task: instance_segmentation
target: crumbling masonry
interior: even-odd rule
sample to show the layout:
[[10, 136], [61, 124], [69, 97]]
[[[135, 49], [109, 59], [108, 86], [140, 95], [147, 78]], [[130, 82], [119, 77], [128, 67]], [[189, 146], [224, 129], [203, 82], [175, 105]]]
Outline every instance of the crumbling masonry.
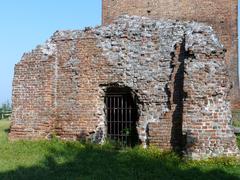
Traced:
[[139, 141], [144, 146], [153, 145], [165, 149], [185, 150], [188, 156], [196, 159], [213, 156], [230, 155], [236, 155], [238, 151], [236, 139], [230, 124], [231, 119], [230, 102], [229, 94], [230, 88], [229, 76], [225, 62], [225, 50], [214, 33], [211, 27], [204, 24], [193, 22], [169, 21], [161, 21], [135, 16], [122, 16], [112, 24], [82, 31], [58, 31], [44, 44], [38, 47], [30, 53], [24, 54], [21, 61], [16, 65], [13, 86], [13, 109], [11, 130], [9, 136], [11, 140], [22, 139], [38, 139], [51, 138], [52, 133], [63, 139], [71, 140], [86, 139], [100, 143], [107, 137], [107, 128], [104, 99], [108, 88], [113, 87], [128, 87], [133, 95], [137, 97], [138, 119], [136, 125]]
[[237, 28], [238, 6], [238, 0], [102, 0], [102, 16], [103, 24], [108, 24], [110, 23], [119, 16], [124, 14], [150, 17], [156, 19], [171, 19], [185, 21], [191, 21], [202, 22], [212, 26], [214, 30], [219, 38], [221, 42], [227, 50], [225, 55], [226, 59], [227, 69], [229, 70], [230, 78], [233, 87], [230, 94], [232, 107], [235, 108], [240, 108], [240, 103], [239, 101], [240, 97], [239, 88], [238, 65], [238, 33]]

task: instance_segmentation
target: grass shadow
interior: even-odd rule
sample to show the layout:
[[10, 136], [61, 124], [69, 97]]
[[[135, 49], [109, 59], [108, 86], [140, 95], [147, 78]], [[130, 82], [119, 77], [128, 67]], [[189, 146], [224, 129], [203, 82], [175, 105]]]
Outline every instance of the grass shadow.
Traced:
[[162, 179], [167, 180], [185, 180], [205, 179], [212, 180], [227, 179], [236, 180], [240, 178], [220, 169], [213, 169], [205, 171], [199, 168], [183, 166], [182, 160], [173, 153], [159, 153], [155, 150], [144, 150], [140, 148], [135, 148], [131, 150], [121, 151], [117, 151], [108, 147], [89, 145], [85, 145], [81, 147], [75, 144], [65, 143], [64, 146], [58, 147], [53, 147], [48, 149], [48, 154], [44, 160], [37, 165], [32, 167], [19, 167], [15, 170], [0, 173], [0, 180], [9, 180], [13, 179], [22, 180], [35, 179], [33, 180], [47, 179], [56, 180], [81, 179], [88, 180], [86, 179], [106, 180], [110, 179], [117, 180], [134, 180], [140, 179], [147, 180], [151, 179], [156, 180]]
[[4, 132], [8, 134], [9, 134], [10, 130], [10, 128], [6, 128], [5, 130], [4, 128]]

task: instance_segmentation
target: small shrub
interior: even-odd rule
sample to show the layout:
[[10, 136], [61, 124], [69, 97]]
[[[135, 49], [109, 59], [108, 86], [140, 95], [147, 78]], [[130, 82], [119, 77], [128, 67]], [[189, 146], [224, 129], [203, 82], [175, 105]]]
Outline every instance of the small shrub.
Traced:
[[233, 120], [233, 126], [236, 127], [240, 127], [240, 120]]
[[236, 127], [240, 127], [240, 110], [233, 110], [232, 113], [233, 116], [232, 125]]
[[119, 150], [123, 148], [121, 144], [119, 142], [112, 140], [108, 138], [109, 139], [106, 139], [102, 145], [102, 148], [106, 150]]
[[237, 135], [237, 143], [240, 150], [240, 135]]

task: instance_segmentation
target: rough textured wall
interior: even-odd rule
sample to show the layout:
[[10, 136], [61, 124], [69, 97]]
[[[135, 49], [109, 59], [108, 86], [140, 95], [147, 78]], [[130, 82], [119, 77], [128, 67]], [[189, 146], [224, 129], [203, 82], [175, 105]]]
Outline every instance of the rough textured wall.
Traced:
[[226, 57], [227, 62], [229, 70], [231, 76], [231, 80], [233, 84], [232, 95], [231, 94], [233, 105], [234, 105], [239, 96], [239, 89], [238, 66], [238, 47], [237, 24], [237, 5], [239, 1], [235, 0], [171, 0], [103, 0], [103, 24], [107, 24], [111, 22], [120, 15], [125, 14], [143, 16], [147, 16], [158, 19], [160, 18], [162, 19], [193, 20], [199, 22], [204, 22], [212, 26], [227, 50]]
[[37, 47], [33, 52], [24, 55], [21, 61], [16, 65], [13, 86], [13, 112], [10, 139], [30, 139], [49, 138], [54, 134], [63, 139], [89, 139], [96, 142], [102, 142], [106, 136], [106, 119], [104, 111], [105, 106], [104, 101], [106, 89], [112, 86], [129, 87], [138, 100], [137, 104], [139, 118], [137, 126], [140, 141], [145, 146], [154, 145], [164, 149], [186, 150], [189, 155], [194, 158], [223, 155], [232, 155], [237, 153], [236, 139], [229, 123], [231, 119], [229, 96], [230, 87], [229, 78], [224, 58], [225, 54], [224, 48], [219, 42], [211, 27], [193, 22], [165, 21], [157, 21], [146, 18], [123, 16], [111, 25], [80, 31], [64, 31], [56, 32], [53, 36], [45, 45]]

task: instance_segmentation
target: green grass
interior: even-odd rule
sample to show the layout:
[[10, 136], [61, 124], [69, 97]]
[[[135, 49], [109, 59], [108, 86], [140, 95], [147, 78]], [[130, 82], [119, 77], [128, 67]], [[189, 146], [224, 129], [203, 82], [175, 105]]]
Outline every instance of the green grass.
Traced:
[[[145, 150], [139, 147], [118, 151], [110, 144], [106, 144], [102, 146], [89, 144], [82, 144], [78, 142], [65, 142], [56, 140], [48, 141], [37, 141], [33, 142], [27, 141], [7, 142], [7, 134], [9, 126], [9, 122], [5, 120], [0, 120], [0, 180], [25, 180], [32, 179], [36, 180], [44, 179], [73, 180], [77, 179], [84, 180], [90, 180], [94, 179], [99, 180], [126, 180], [138, 180], [136, 179], [157, 180], [161, 179], [166, 180], [188, 180], [209, 180], [214, 179], [219, 180], [223, 179], [230, 180], [240, 179], [240, 163], [234, 158], [224, 158], [212, 159], [204, 161], [188, 161], [186, 162], [173, 153], [169, 152], [163, 152], [155, 148]], [[240, 137], [237, 142], [240, 144]]]

